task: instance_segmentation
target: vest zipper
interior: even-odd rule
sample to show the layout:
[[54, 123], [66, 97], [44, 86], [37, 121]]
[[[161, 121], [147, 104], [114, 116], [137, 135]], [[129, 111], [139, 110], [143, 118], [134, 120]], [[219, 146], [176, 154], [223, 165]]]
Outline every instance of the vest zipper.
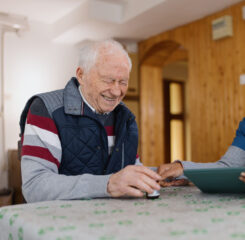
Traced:
[[122, 143], [122, 162], [121, 169], [125, 168], [124, 167], [125, 162], [124, 155], [124, 143]]

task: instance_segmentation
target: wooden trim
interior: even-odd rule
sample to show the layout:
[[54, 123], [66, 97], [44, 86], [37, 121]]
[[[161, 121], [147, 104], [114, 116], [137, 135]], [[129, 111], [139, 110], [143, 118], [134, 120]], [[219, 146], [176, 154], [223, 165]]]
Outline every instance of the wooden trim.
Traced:
[[125, 95], [124, 100], [130, 100], [139, 101], [140, 98], [139, 95]]
[[162, 68], [153, 67], [147, 66], [141, 66], [140, 73], [142, 81], [140, 83], [140, 103], [141, 125], [141, 147], [142, 161], [144, 165], [149, 166], [158, 166], [163, 163], [164, 159], [164, 138], [162, 133], [164, 126], [164, 110], [163, 106], [162, 75]]
[[165, 155], [164, 162], [165, 163], [170, 163], [171, 161], [171, 151], [170, 146], [171, 148], [170, 142], [171, 144], [170, 127], [170, 99], [169, 88], [170, 82], [163, 79], [163, 83], [164, 103], [164, 130], [163, 134], [165, 141], [165, 150], [164, 157]]
[[161, 61], [165, 62], [165, 61], [173, 52], [177, 50], [180, 46], [179, 44], [173, 41], [163, 41], [165, 42], [160, 42], [157, 44], [152, 46], [139, 60], [140, 60], [140, 64], [151, 65], [148, 63], [155, 59], [156, 57], [156, 56], [161, 58]]

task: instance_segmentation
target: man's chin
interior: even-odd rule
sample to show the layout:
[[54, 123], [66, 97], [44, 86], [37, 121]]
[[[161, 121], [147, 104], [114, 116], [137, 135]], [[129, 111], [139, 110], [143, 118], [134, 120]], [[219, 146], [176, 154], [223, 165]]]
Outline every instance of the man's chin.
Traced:
[[104, 113], [113, 111], [116, 107], [118, 104], [114, 104], [109, 106], [108, 105], [103, 107], [104, 108], [100, 108], [102, 109]]
[[105, 113], [112, 112], [115, 108], [114, 106], [113, 108], [109, 108], [103, 109], [103, 113]]

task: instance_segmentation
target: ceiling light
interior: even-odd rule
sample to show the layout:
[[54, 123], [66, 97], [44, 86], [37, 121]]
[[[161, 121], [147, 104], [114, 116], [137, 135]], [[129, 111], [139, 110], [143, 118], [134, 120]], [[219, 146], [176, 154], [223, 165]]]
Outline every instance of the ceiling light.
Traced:
[[0, 27], [12, 28], [18, 30], [28, 30], [29, 27], [28, 24], [27, 18], [21, 15], [5, 13], [6, 12], [0, 12]]

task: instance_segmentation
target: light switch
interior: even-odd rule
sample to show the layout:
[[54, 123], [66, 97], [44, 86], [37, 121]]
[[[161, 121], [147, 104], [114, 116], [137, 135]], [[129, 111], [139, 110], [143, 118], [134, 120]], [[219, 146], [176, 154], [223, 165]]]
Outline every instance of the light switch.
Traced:
[[243, 6], [242, 9], [242, 16], [245, 21], [245, 6]]
[[240, 75], [240, 84], [243, 85], [245, 84], [245, 74], [241, 74], [243, 75]]

